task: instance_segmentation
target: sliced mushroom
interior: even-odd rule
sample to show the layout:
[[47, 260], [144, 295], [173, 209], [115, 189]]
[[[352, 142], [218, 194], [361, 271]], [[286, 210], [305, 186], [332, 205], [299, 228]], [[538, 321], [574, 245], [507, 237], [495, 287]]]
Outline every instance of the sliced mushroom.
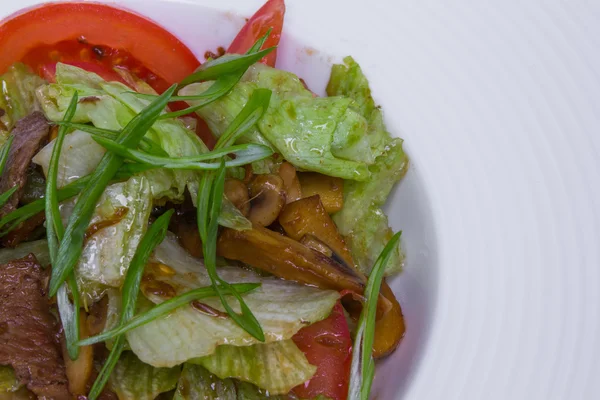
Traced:
[[313, 235], [309, 234], [305, 234], [300, 241], [303, 245], [319, 252], [330, 258], [332, 257], [333, 253], [331, 249], [324, 243], [318, 239]]
[[324, 206], [327, 213], [331, 214], [340, 211], [344, 205], [343, 198], [344, 181], [340, 178], [332, 177], [317, 173], [311, 172], [298, 173], [298, 178], [300, 182], [303, 197], [309, 197], [318, 194]]
[[[69, 387], [69, 391], [74, 395], [87, 395], [86, 386], [92, 374], [93, 366], [93, 358], [94, 354], [93, 350], [93, 346], [84, 346], [80, 347], [79, 356], [76, 360], [71, 360], [68, 354], [64, 340], [63, 341], [63, 357], [65, 364]], [[80, 321], [79, 330], [80, 338], [83, 339], [89, 337], [88, 325], [86, 324], [87, 315], [84, 311], [80, 311]]]
[[171, 231], [176, 234], [181, 244], [192, 256], [200, 258], [203, 256], [202, 246], [202, 242], [199, 235], [195, 212], [189, 211], [178, 213], [176, 213], [172, 218], [170, 226]]
[[302, 198], [302, 192], [300, 182], [297, 175], [295, 167], [291, 164], [287, 162], [283, 162], [280, 167], [278, 174], [282, 179], [284, 183], [284, 188], [286, 192], [286, 203], [290, 203], [297, 200]]
[[401, 307], [394, 294], [391, 289], [384, 280], [381, 285], [380, 294], [388, 300], [391, 304], [391, 309], [380, 317], [376, 322], [375, 329], [375, 339], [373, 345], [373, 355], [376, 359], [388, 355], [395, 350], [405, 333], [405, 324]]
[[266, 174], [264, 175], [257, 175], [252, 181], [249, 186], [251, 207], [248, 218], [252, 223], [261, 226], [268, 226], [276, 220], [286, 201], [283, 179], [275, 174]]
[[[307, 247], [296, 241], [260, 226], [254, 226], [252, 230], [238, 231], [227, 228], [223, 230], [218, 240], [217, 249], [219, 255], [229, 259], [241, 261], [256, 268], [261, 269], [281, 278], [322, 288], [355, 293], [360, 295], [364, 293], [366, 277], [352, 266], [339, 263], [319, 252]], [[404, 333], [404, 323], [401, 309], [394, 295], [384, 282], [379, 296], [375, 338], [373, 347], [375, 357], [381, 357], [387, 355], [397, 346]], [[360, 307], [355, 310], [360, 314]]]
[[349, 267], [354, 268], [354, 262], [351, 254], [331, 217], [330, 217], [320, 199], [320, 195], [315, 195], [310, 197], [304, 198], [286, 205], [279, 216], [279, 222], [286, 232], [288, 236], [295, 240], [299, 240], [307, 234], [312, 235], [329, 247], [334, 252], [334, 258], [340, 260]]
[[281, 235], [266, 228], [255, 225], [251, 230], [239, 231], [227, 228], [223, 230], [218, 240], [217, 249], [219, 255], [229, 259], [241, 261], [249, 265], [266, 271], [284, 279], [328, 289], [342, 290], [347, 289], [362, 293], [365, 285], [365, 278], [354, 271], [338, 263], [319, 252], [309, 248], [290, 238]]
[[243, 215], [247, 217], [250, 211], [250, 204], [247, 186], [241, 180], [235, 179], [226, 179], [224, 187], [224, 191], [225, 195], [231, 202]]

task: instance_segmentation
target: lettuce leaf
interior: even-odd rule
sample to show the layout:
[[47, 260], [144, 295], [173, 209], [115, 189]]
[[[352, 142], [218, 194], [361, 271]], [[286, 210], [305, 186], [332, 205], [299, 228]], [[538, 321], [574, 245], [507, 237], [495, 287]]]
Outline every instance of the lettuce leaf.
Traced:
[[127, 351], [122, 354], [113, 371], [110, 377], [109, 384], [110, 389], [115, 392], [120, 400], [154, 400], [159, 394], [173, 390], [177, 385], [181, 370], [179, 367], [169, 368], [155, 368], [142, 362], [130, 351]]
[[41, 78], [35, 74], [25, 65], [21, 63], [16, 63], [8, 68], [7, 72], [0, 76], [0, 109], [5, 112], [0, 116], [0, 131], [2, 131], [2, 144], [7, 137], [9, 132], [17, 121], [34, 111], [40, 109], [35, 94], [35, 89], [47, 83]]
[[[156, 367], [169, 367], [180, 364], [189, 360], [213, 354], [219, 345], [226, 344], [237, 346], [247, 346], [257, 343], [256, 339], [242, 329], [230, 319], [211, 316], [200, 311], [190, 305], [180, 308], [169, 315], [151, 322], [127, 333], [127, 338], [131, 348], [141, 360]], [[245, 295], [244, 299], [259, 321], [264, 331], [267, 343], [288, 339], [303, 327], [323, 319], [329, 315], [339, 296], [335, 291], [322, 290], [272, 278], [260, 277], [250, 271], [234, 267], [221, 267], [218, 274], [229, 283], [254, 282], [262, 282], [262, 287]], [[182, 293], [198, 287], [210, 286], [210, 281], [202, 263], [188, 254], [178, 243], [176, 238], [170, 235], [154, 250], [153, 262], [167, 265], [173, 269], [174, 274], [153, 273], [149, 268], [146, 272], [150, 281], [158, 281], [163, 286], [167, 285], [177, 293]], [[218, 298], [203, 299], [203, 304], [223, 312], [222, 306]], [[144, 289], [143, 294], [154, 303], [161, 303], [165, 298]], [[233, 308], [238, 311], [237, 303]]]
[[[382, 209], [393, 187], [405, 174], [409, 164], [409, 160], [402, 147], [402, 139], [392, 138], [385, 127], [381, 110], [375, 105], [367, 80], [358, 65], [351, 57], [346, 57], [344, 65], [334, 65], [327, 89], [328, 96], [344, 96], [352, 100], [350, 108], [361, 114], [368, 123], [365, 142], [377, 156], [375, 163], [369, 166], [371, 177], [369, 181], [359, 182], [349, 180], [345, 182], [344, 193], [344, 208], [333, 216], [334, 221], [347, 243], [358, 266], [364, 273], [369, 274], [376, 259], [393, 234], [385, 214]], [[398, 246], [387, 265], [385, 275], [401, 272], [404, 258], [402, 251]]]
[[[140, 99], [130, 93], [131, 89], [119, 82], [106, 82], [97, 75], [73, 66], [58, 63], [56, 77], [57, 83], [44, 86], [37, 91], [38, 98], [47, 117], [53, 121], [61, 120], [75, 90], [79, 92], [80, 100], [72, 122], [91, 123], [96, 127], [114, 130], [120, 130], [138, 113], [148, 104], [147, 100]], [[177, 157], [199, 154], [208, 150], [203, 142], [192, 132], [185, 128], [182, 122], [176, 119], [158, 120], [146, 136], [158, 143], [170, 156]], [[157, 169], [142, 173], [149, 179], [153, 200], [173, 200], [182, 201], [186, 187], [191, 181], [195, 181], [197, 173], [190, 171]], [[73, 158], [69, 158], [65, 155], [61, 159], [61, 163], [76, 162]], [[47, 151], [51, 154], [51, 147]], [[93, 165], [90, 160], [89, 167]]]
[[[79, 92], [80, 99], [73, 121], [81, 123], [91, 123], [96, 127], [114, 130], [120, 130], [138, 113], [149, 104], [148, 100], [141, 99], [131, 93], [131, 89], [119, 82], [106, 82], [97, 75], [73, 66], [58, 63], [56, 77], [57, 83], [44, 86], [38, 90], [37, 95], [48, 118], [53, 121], [61, 120], [75, 90]], [[59, 186], [68, 182], [72, 177], [85, 175], [96, 167], [105, 150], [86, 133], [76, 131], [66, 136], [60, 162], [59, 177]], [[204, 143], [178, 119], [158, 120], [145, 136], [157, 143], [172, 157], [194, 156], [209, 151]], [[148, 179], [154, 203], [162, 204], [168, 200], [179, 202], [183, 201], [186, 187], [195, 203], [199, 176], [199, 171], [153, 169], [140, 174]], [[250, 222], [225, 202], [219, 224], [235, 229], [248, 229]], [[54, 143], [48, 144], [33, 160], [42, 166], [46, 172]], [[144, 92], [151, 92], [151, 88], [128, 74], [127, 78], [135, 87]]]
[[[101, 297], [104, 288], [109, 287], [119, 288], [122, 284], [127, 270], [140, 240], [146, 230], [152, 207], [150, 187], [148, 181], [145, 177], [132, 177], [128, 181], [110, 185], [105, 191], [97, 205], [95, 214], [91, 221], [90, 226], [112, 220], [117, 223], [99, 229], [85, 242], [83, 251], [76, 269], [76, 273], [81, 293], [85, 300], [95, 301]], [[115, 214], [126, 212], [120, 220], [115, 220]]]
[[173, 400], [237, 400], [236, 385], [232, 379], [220, 379], [206, 370], [202, 366], [186, 363], [183, 368]]
[[[371, 152], [369, 143], [363, 144], [367, 126], [365, 118], [349, 107], [352, 100], [344, 97], [314, 98], [311, 92], [306, 89], [298, 77], [291, 73], [258, 64], [249, 69], [240, 83], [226, 96], [196, 111], [208, 124], [214, 134], [219, 136], [247, 102], [253, 90], [257, 88], [267, 88], [273, 91], [269, 108], [259, 123], [241, 138], [240, 142], [270, 143], [287, 160], [294, 164], [298, 168], [354, 180], [365, 180], [369, 178], [368, 164], [373, 162], [375, 157]], [[210, 83], [205, 83], [189, 85], [180, 91], [180, 95], [195, 95], [204, 91]], [[190, 100], [191, 105], [196, 103]]]
[[271, 394], [286, 394], [293, 388], [309, 380], [316, 371], [316, 367], [311, 365], [303, 354], [291, 339], [264, 344], [257, 344], [250, 346], [236, 346], [224, 345], [217, 347], [215, 353], [209, 356], [190, 361], [201, 365], [220, 378], [234, 378], [251, 383], [267, 391]]
[[[247, 83], [238, 83], [229, 94], [195, 111], [208, 125], [212, 133], [219, 137], [239, 113], [245, 105], [254, 89], [256, 89], [258, 85]], [[237, 143], [256, 143], [271, 147], [270, 143], [260, 132], [255, 126], [247, 131], [243, 136], [238, 139]], [[208, 89], [212, 84], [212, 82], [190, 84], [179, 91], [179, 95], [186, 96], [198, 95]], [[199, 103], [196, 101], [188, 101], [189, 105], [193, 106]]]
[[339, 122], [346, 118], [346, 114], [350, 101], [341, 97], [329, 98], [303, 98], [281, 101], [279, 105], [269, 110], [258, 123], [260, 130], [273, 144], [288, 162], [301, 169], [313, 171], [346, 179], [363, 181], [369, 179], [368, 165], [362, 162], [345, 159], [338, 157], [332, 153], [332, 144], [335, 137], [338, 144], [339, 138], [355, 134], [348, 130], [349, 126]]
[[[152, 208], [151, 195], [148, 180], [142, 176], [135, 176], [124, 182], [109, 185], [97, 204], [90, 226], [96, 228], [94, 233], [87, 229], [91, 235], [85, 243], [83, 251], [76, 268], [76, 276], [84, 304], [99, 300], [108, 288], [121, 288], [125, 275], [138, 244], [146, 230]], [[48, 247], [46, 239], [30, 242], [25, 242], [13, 249], [6, 248], [0, 250], [0, 263], [23, 257], [30, 253], [35, 254], [42, 267], [50, 264]], [[61, 216], [66, 223], [74, 204], [71, 200], [62, 203], [60, 208]], [[121, 219], [115, 218], [119, 213], [124, 214]]]
[[267, 399], [274, 400], [298, 400], [298, 397], [291, 393], [280, 395], [275, 395], [258, 387], [247, 382], [242, 381], [240, 382], [236, 382], [237, 392], [237, 400], [263, 400]]
[[[84, 176], [88, 175], [94, 171], [105, 153], [105, 149], [93, 140], [90, 134], [79, 130], [76, 130], [65, 136], [61, 152], [61, 157], [59, 167], [57, 174], [57, 186], [60, 188]], [[56, 139], [50, 142], [37, 153], [31, 161], [41, 166], [45, 175], [47, 176], [50, 160], [54, 147]]]
[[[186, 363], [183, 368], [176, 392], [173, 400], [263, 400], [267, 398], [273, 400], [298, 400], [294, 394], [275, 395], [250, 383], [229, 378], [221, 379], [211, 373], [202, 366]], [[320, 396], [313, 400], [328, 400], [324, 397]]]

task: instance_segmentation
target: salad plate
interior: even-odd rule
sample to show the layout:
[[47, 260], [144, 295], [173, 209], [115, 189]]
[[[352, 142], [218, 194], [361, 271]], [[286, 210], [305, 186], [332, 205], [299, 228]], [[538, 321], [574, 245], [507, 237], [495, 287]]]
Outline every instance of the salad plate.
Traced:
[[[356, 0], [339, 1], [287, 0], [284, 26], [278, 46], [276, 68], [296, 74], [318, 98], [326, 96], [332, 67], [350, 56], [361, 66], [391, 137], [399, 137], [410, 162], [406, 174], [387, 199], [384, 210], [394, 231], [402, 231], [401, 248], [405, 256], [401, 274], [386, 279], [402, 308], [406, 330], [395, 352], [378, 361], [370, 398], [384, 399], [591, 399], [600, 397], [600, 340], [600, 295], [600, 232], [600, 140], [598, 119], [600, 59], [596, 55], [600, 7], [591, 3], [547, 2], [543, 4], [508, 1], [489, 4], [379, 1], [370, 3]], [[261, 0], [122, 0], [102, 2], [150, 19], [177, 37], [203, 65], [227, 48], [251, 15], [265, 3]], [[0, 0], [0, 18], [43, 3], [35, 0], [16, 2]], [[156, 250], [156, 264], [186, 264], [170, 255], [159, 258], [164, 245]], [[174, 351], [165, 366], [180, 364], [184, 356]], [[143, 358], [131, 335], [127, 337], [137, 357]], [[150, 335], [139, 342], [158, 347]], [[145, 361], [156, 355], [147, 351]]]

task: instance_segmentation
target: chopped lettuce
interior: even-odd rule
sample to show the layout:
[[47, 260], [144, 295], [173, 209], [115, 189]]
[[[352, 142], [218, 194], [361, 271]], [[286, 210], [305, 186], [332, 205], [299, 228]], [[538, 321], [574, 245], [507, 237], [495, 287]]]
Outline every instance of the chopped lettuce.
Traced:
[[252, 224], [230, 200], [223, 194], [223, 198], [221, 214], [219, 216], [219, 225], [233, 229], [238, 230], [247, 230], [252, 229]]
[[[349, 135], [348, 126], [339, 123], [345, 118], [350, 101], [341, 97], [329, 98], [303, 98], [281, 101], [277, 107], [271, 108], [258, 123], [261, 131], [281, 153], [285, 159], [300, 169], [314, 171], [346, 179], [363, 181], [369, 178], [368, 164], [338, 157], [332, 153], [332, 143], [335, 137]], [[345, 129], [341, 133], [338, 129]]]
[[[255, 88], [267, 88], [273, 91], [269, 108], [258, 124], [241, 138], [240, 142], [270, 143], [286, 159], [301, 169], [320, 172], [328, 175], [355, 180], [368, 180], [369, 174], [368, 165], [374, 161], [370, 143], [363, 143], [368, 125], [364, 117], [350, 107], [352, 100], [344, 97], [316, 98], [302, 84], [298, 77], [291, 73], [264, 66], [255, 65], [248, 70], [243, 79], [229, 94], [197, 111], [217, 136], [221, 134], [246, 103]], [[195, 95], [203, 92], [210, 83], [188, 85], [179, 92], [183, 95]]]
[[169, 368], [155, 368], [142, 362], [130, 351], [127, 351], [122, 354], [113, 371], [110, 377], [109, 384], [110, 389], [115, 392], [120, 400], [153, 400], [161, 393], [168, 392], [176, 388], [179, 378], [181, 369], [179, 367]]
[[[37, 94], [46, 116], [53, 121], [61, 120], [75, 90], [79, 91], [79, 101], [73, 122], [90, 123], [99, 128], [120, 130], [138, 113], [149, 104], [148, 100], [141, 99], [131, 93], [131, 89], [119, 82], [106, 82], [97, 75], [73, 66], [58, 63], [56, 77], [57, 83], [44, 86], [38, 90]], [[95, 168], [104, 153], [104, 149], [94, 141], [89, 134], [76, 131], [66, 136], [60, 161], [59, 176], [59, 187], [78, 176], [84, 176]], [[162, 149], [172, 157], [178, 157], [198, 155], [208, 150], [204, 143], [178, 119], [158, 120], [149, 131], [147, 137], [160, 145]], [[186, 187], [195, 203], [199, 173], [195, 171], [158, 169], [153, 169], [140, 174], [148, 179], [154, 203], [163, 203], [168, 200], [183, 201]], [[221, 225], [237, 229], [247, 229], [250, 223], [243, 215], [224, 204], [220, 221]], [[46, 172], [54, 143], [48, 144], [33, 160], [42, 166]], [[152, 91], [140, 81], [131, 76], [133, 86], [144, 92]], [[77, 145], [71, 148], [70, 144]]]
[[[226, 344], [237, 346], [246, 346], [257, 343], [256, 339], [242, 329], [230, 319], [210, 316], [189, 305], [178, 309], [167, 316], [153, 321], [127, 333], [127, 339], [132, 349], [141, 360], [156, 367], [169, 367], [180, 364], [189, 360], [213, 354], [219, 345]], [[288, 339], [303, 327], [326, 318], [339, 297], [338, 293], [334, 291], [322, 290], [272, 278], [259, 277], [252, 272], [237, 267], [221, 267], [218, 274], [229, 283], [261, 282], [262, 286], [256, 290], [244, 295], [244, 299], [260, 323], [264, 331], [267, 343]], [[198, 287], [210, 286], [210, 280], [202, 263], [188, 254], [178, 243], [174, 236], [169, 236], [155, 249], [153, 260], [170, 267], [175, 271], [175, 275], [150, 274], [151, 278], [173, 288], [176, 293], [182, 293]], [[211, 298], [201, 301], [206, 305], [222, 312], [223, 308], [218, 298]], [[162, 302], [166, 299], [153, 293], [144, 291], [145, 296], [154, 303]], [[233, 308], [240, 312], [236, 302]]]
[[[293, 393], [282, 395], [276, 395], [247, 382], [234, 380], [229, 378], [225, 379], [221, 379], [211, 373], [201, 366], [188, 363], [185, 363], [183, 369], [176, 392], [173, 400], [262, 400], [266, 399], [277, 400], [296, 400], [297, 398]], [[319, 396], [316, 400], [327, 400], [326, 398]]]
[[[120, 130], [138, 113], [148, 104], [147, 100], [141, 99], [130, 93], [131, 89], [119, 82], [106, 82], [96, 75], [76, 67], [59, 63], [57, 67], [56, 79], [57, 83], [44, 86], [38, 90], [37, 94], [46, 116], [53, 121], [61, 120], [75, 90], [79, 92], [80, 100], [72, 122], [91, 123], [98, 128]], [[158, 120], [146, 136], [157, 143], [171, 156], [176, 157], [201, 154], [207, 150], [203, 142], [192, 132], [185, 128], [182, 122], [176, 119]], [[157, 169], [142, 173], [148, 178], [154, 200], [171, 200], [182, 201], [185, 189], [191, 182], [196, 180], [196, 173], [190, 171]], [[60, 164], [77, 161], [64, 155]], [[88, 164], [92, 168], [92, 161]]]
[[273, 68], [261, 63], [257, 63], [249, 67], [242, 79], [243, 82], [251, 82], [262, 88], [267, 88], [273, 91], [277, 95], [282, 98], [293, 98], [301, 97], [312, 98], [313, 94], [306, 88], [298, 76], [293, 73]]
[[[208, 125], [212, 133], [219, 137], [239, 113], [245, 105], [253, 91], [257, 86], [253, 84], [243, 83], [238, 83], [228, 95], [209, 104], [195, 111]], [[243, 136], [238, 139], [237, 143], [256, 143], [271, 147], [273, 146], [268, 141], [255, 126], [247, 131]], [[187, 86], [180, 90], [178, 94], [188, 96], [197, 95], [208, 89], [212, 85], [212, 81], [211, 82], [195, 83]], [[187, 101], [192, 106], [198, 104], [198, 101]]]
[[237, 400], [236, 385], [232, 379], [220, 379], [206, 370], [203, 366], [186, 363], [183, 368], [173, 400]]
[[[105, 149], [93, 140], [90, 134], [79, 130], [76, 130], [65, 136], [61, 152], [61, 157], [59, 167], [57, 174], [57, 186], [60, 188], [84, 176], [88, 175], [94, 171], [105, 153]], [[49, 143], [36, 154], [32, 161], [41, 166], [45, 176], [47, 174], [56, 139]]]
[[217, 347], [215, 354], [191, 361], [203, 366], [212, 373], [221, 378], [234, 378], [254, 384], [272, 394], [286, 394], [293, 388], [309, 380], [316, 371], [316, 367], [309, 364], [305, 356], [291, 339], [264, 344], [257, 344], [250, 346], [236, 346], [224, 345]]
[[[237, 400], [263, 400], [267, 399], [274, 400], [296, 400], [299, 398], [292, 393], [280, 395], [275, 395], [258, 387], [247, 382], [240, 381], [242, 382], [236, 382], [237, 392]], [[320, 400], [319, 398], [314, 400]]]
[[0, 398], [3, 398], [1, 393], [10, 392], [16, 392], [19, 388], [23, 386], [19, 381], [16, 376], [13, 368], [9, 366], [0, 366]]
[[50, 263], [50, 259], [47, 241], [45, 238], [40, 240], [20, 243], [16, 248], [6, 248], [0, 249], [0, 264], [4, 264], [16, 259], [22, 258], [32, 253], [35, 255], [39, 263], [43, 267], [47, 267]]
[[[330, 96], [346, 96], [352, 100], [350, 107], [363, 116], [368, 123], [366, 137], [373, 154], [377, 155], [376, 162], [368, 167], [372, 178], [364, 182], [346, 181], [344, 189], [344, 208], [332, 217], [351, 250], [355, 260], [361, 270], [368, 274], [378, 256], [393, 233], [389, 226], [387, 217], [382, 209], [393, 187], [404, 175], [408, 167], [408, 158], [402, 149], [402, 139], [391, 138], [385, 127], [381, 111], [375, 104], [366, 78], [358, 65], [351, 57], [344, 59], [345, 65], [334, 65], [327, 91]], [[386, 275], [399, 272], [402, 268], [404, 258], [401, 249], [397, 248], [388, 263]]]
[[[101, 296], [103, 288], [108, 287], [120, 288], [123, 282], [125, 275], [138, 244], [146, 230], [152, 207], [150, 188], [148, 181], [145, 177], [132, 177], [128, 181], [108, 186], [98, 203], [90, 225], [100, 227], [84, 244], [84, 248], [76, 269], [76, 273], [81, 293], [86, 295], [92, 300], [96, 300]], [[113, 225], [101, 226], [103, 221], [112, 221]], [[120, 214], [124, 214], [120, 219], [115, 217]]]
[[39, 109], [39, 105], [35, 95], [35, 90], [46, 83], [42, 78], [35, 74], [25, 65], [21, 63], [14, 63], [0, 78], [0, 111], [0, 127], [2, 142], [7, 138], [7, 134], [18, 120]]

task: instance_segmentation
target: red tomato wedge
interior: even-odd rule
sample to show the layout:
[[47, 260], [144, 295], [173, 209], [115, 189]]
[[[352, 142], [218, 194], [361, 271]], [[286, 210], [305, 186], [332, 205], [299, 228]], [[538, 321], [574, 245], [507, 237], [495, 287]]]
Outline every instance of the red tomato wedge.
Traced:
[[293, 338], [294, 342], [305, 354], [310, 364], [317, 366], [317, 371], [310, 381], [293, 389], [294, 393], [299, 397], [305, 399], [311, 399], [321, 395], [334, 400], [345, 400], [347, 396], [351, 359], [351, 349], [352, 343], [348, 326], [340, 303], [338, 302], [328, 318], [300, 330]]
[[[268, 0], [247, 22], [232, 42], [227, 51], [229, 53], [242, 54], [249, 50], [256, 41], [267, 33], [269, 29], [273, 30], [262, 48], [266, 48], [278, 45], [282, 30], [285, 11], [285, 7], [284, 0]], [[261, 62], [270, 66], [274, 67], [277, 55], [275, 50], [263, 58]]]
[[0, 73], [4, 72], [13, 62], [23, 61], [39, 72], [45, 66], [62, 60], [66, 62], [85, 62], [95, 64], [111, 70], [113, 65], [122, 65], [129, 68], [141, 78], [146, 80], [158, 91], [163, 92], [168, 85], [179, 81], [191, 73], [200, 65], [193, 54], [181, 41], [161, 27], [146, 18], [124, 10], [97, 3], [50, 3], [28, 10], [2, 22], [0, 26]]

